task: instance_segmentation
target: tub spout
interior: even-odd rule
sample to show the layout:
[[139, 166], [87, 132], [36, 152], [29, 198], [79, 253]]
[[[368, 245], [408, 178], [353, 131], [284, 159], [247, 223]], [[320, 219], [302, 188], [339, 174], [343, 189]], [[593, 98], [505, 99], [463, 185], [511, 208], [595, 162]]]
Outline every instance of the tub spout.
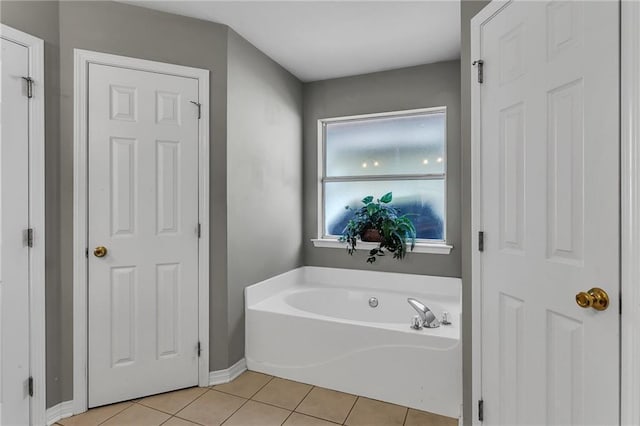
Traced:
[[440, 326], [440, 323], [437, 319], [434, 313], [425, 305], [421, 302], [413, 298], [408, 298], [407, 301], [419, 314], [422, 327], [431, 328], [436, 328]]

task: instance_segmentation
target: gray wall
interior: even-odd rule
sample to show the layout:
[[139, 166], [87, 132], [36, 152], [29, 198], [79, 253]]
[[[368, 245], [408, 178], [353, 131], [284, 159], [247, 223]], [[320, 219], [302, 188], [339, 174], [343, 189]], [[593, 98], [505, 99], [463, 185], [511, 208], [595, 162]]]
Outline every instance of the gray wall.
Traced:
[[463, 327], [462, 331], [463, 351], [463, 403], [465, 424], [470, 425], [472, 421], [472, 407], [476, 402], [472, 400], [472, 319], [471, 240], [471, 113], [470, 90], [472, 68], [470, 54], [470, 20], [490, 1], [478, 0], [463, 0], [461, 4], [461, 118], [462, 148], [462, 270], [463, 292]]
[[[59, 38], [58, 3], [49, 1], [17, 2], [4, 1], [0, 2], [0, 22], [43, 39], [45, 43], [45, 182], [46, 270], [46, 338], [47, 405], [49, 406], [59, 402], [61, 382], [61, 364], [60, 360], [61, 342], [58, 337], [61, 333], [61, 321], [60, 240], [60, 217], [59, 198], [60, 194], [59, 105]], [[36, 96], [40, 95], [36, 86]]]
[[[443, 62], [358, 76], [334, 79], [304, 84], [304, 228], [303, 241], [305, 265], [376, 270], [456, 277], [461, 277], [461, 264], [460, 203], [461, 199], [460, 140], [460, 61]], [[388, 257], [370, 265], [365, 262], [367, 251], [359, 251], [351, 258], [344, 249], [314, 248], [310, 240], [317, 237], [317, 121], [323, 118], [429, 107], [447, 106], [447, 160], [447, 240], [455, 247], [450, 255], [443, 255], [411, 253], [401, 262]]]
[[302, 83], [232, 30], [230, 30], [228, 42], [227, 161], [228, 225], [228, 287], [229, 365], [244, 357], [244, 312], [243, 291], [246, 286], [302, 265], [301, 245], [302, 216]]

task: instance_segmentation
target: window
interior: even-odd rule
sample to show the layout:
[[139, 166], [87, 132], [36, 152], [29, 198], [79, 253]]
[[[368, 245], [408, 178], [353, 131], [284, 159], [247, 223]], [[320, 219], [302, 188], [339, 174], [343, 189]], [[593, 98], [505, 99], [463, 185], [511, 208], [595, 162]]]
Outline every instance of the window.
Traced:
[[393, 205], [411, 217], [416, 227], [419, 242], [436, 242], [443, 243], [446, 239], [446, 107], [427, 109], [320, 120], [319, 125], [321, 148], [320, 164], [321, 176], [321, 239], [331, 239], [341, 234], [352, 213], [344, 207], [358, 208], [362, 206], [361, 199], [370, 194], [377, 198], [388, 192], [393, 192]]

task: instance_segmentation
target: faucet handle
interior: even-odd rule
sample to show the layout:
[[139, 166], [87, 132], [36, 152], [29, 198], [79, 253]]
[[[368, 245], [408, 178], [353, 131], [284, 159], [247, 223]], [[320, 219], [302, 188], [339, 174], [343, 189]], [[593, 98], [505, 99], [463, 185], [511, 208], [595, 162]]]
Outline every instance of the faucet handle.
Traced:
[[412, 318], [410, 326], [413, 329], [418, 330], [422, 329], [422, 322], [419, 316], [418, 317], [417, 315]]
[[442, 325], [451, 325], [451, 321], [449, 321], [449, 313], [445, 311], [443, 314], [441, 322]]

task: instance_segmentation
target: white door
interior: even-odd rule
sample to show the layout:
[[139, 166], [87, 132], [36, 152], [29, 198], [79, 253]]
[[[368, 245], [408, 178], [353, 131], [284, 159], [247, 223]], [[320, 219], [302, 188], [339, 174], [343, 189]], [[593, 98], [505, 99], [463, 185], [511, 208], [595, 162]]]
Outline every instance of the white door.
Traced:
[[[484, 81], [481, 85], [481, 229], [484, 233], [484, 251], [481, 255], [482, 315], [482, 390], [485, 423], [508, 425], [613, 425], [619, 422], [619, 6], [617, 2], [558, 1], [546, 2], [514, 1], [480, 26], [481, 57], [484, 62]], [[609, 308], [602, 311], [577, 306], [575, 295], [597, 286], [609, 294]]]
[[[89, 333], [89, 403], [91, 407], [198, 384], [198, 107], [190, 101], [198, 103], [198, 82], [194, 79], [109, 66], [90, 64], [89, 69], [88, 191]], [[107, 253], [103, 257], [98, 247], [104, 247]]]
[[1, 383], [0, 396], [1, 406], [0, 425], [28, 425], [30, 421], [30, 405], [28, 387], [30, 371], [29, 333], [30, 327], [29, 304], [29, 250], [26, 238], [26, 231], [29, 226], [29, 206], [28, 202], [29, 186], [29, 106], [24, 77], [29, 75], [28, 51], [26, 47], [0, 38], [2, 52], [0, 65], [2, 77], [0, 89], [1, 93], [0, 185], [0, 359], [1, 366], [0, 373]]

